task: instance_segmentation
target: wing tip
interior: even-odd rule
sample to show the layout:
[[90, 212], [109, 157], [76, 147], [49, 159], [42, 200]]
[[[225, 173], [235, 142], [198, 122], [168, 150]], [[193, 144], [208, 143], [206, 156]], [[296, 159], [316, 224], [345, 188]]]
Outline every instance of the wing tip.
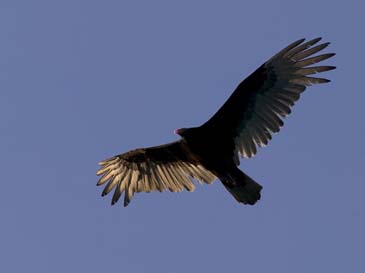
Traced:
[[102, 161], [98, 162], [98, 165], [103, 166], [113, 163], [118, 159], [118, 156], [113, 156], [113, 157], [106, 159]]
[[316, 84], [321, 84], [330, 83], [331, 81], [331, 80], [323, 78], [313, 78], [307, 77], [312, 81], [314, 82], [311, 82], [311, 85]]
[[128, 206], [130, 202], [129, 198], [125, 198], [124, 200], [123, 207], [127, 207]]
[[100, 169], [96, 171], [96, 175], [98, 176], [102, 174], [106, 171], [104, 168], [100, 168]]
[[120, 195], [117, 196], [119, 197], [115, 197], [115, 195], [114, 195], [111, 201], [111, 206], [113, 206], [119, 201]]
[[323, 48], [323, 49], [327, 47], [332, 43], [330, 42], [326, 42], [322, 44]]

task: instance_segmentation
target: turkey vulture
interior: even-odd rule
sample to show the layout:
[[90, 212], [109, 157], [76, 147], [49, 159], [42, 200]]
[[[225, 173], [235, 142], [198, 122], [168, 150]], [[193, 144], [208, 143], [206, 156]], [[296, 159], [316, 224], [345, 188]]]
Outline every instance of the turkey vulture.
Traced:
[[175, 133], [181, 136], [180, 140], [160, 146], [137, 149], [113, 157], [99, 163], [101, 168], [97, 171], [97, 175], [103, 175], [96, 185], [106, 185], [102, 193], [103, 197], [114, 189], [112, 200], [112, 205], [116, 203], [124, 191], [124, 206], [128, 205], [135, 192], [145, 192], [169, 190], [175, 192], [184, 190], [193, 191], [194, 186], [191, 179], [209, 184], [218, 178], [239, 203], [254, 205], [260, 198], [261, 186], [238, 168], [239, 163], [239, 156], [249, 158], [256, 154], [257, 148], [267, 145], [273, 134], [278, 132], [283, 125], [282, 119], [290, 113], [293, 106], [307, 86], [319, 83], [328, 83], [327, 79], [307, 76], [313, 74], [336, 69], [332, 66], [310, 66], [336, 55], [332, 53], [312, 56], [327, 47], [330, 43], [323, 43], [315, 46], [322, 38], [317, 38], [306, 42], [304, 38], [294, 42], [275, 55], [239, 84], [234, 92], [217, 112], [205, 123], [198, 127], [177, 129]]

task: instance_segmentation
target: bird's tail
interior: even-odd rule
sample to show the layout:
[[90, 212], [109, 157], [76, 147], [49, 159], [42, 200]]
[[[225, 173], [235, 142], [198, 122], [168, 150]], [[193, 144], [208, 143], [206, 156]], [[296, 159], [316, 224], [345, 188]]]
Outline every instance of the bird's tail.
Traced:
[[260, 193], [262, 186], [256, 182], [240, 170], [237, 167], [237, 171], [235, 172], [219, 178], [222, 182], [225, 187], [233, 196], [238, 202], [245, 204], [254, 205], [261, 197]]

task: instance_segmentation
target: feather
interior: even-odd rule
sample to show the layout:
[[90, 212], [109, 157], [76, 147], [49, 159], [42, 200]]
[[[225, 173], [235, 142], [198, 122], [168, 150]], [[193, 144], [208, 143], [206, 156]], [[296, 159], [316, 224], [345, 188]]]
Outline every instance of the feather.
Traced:
[[[131, 200], [133, 196], [135, 191], [136, 191], [138, 179], [138, 174], [136, 171], [132, 171], [132, 173], [130, 176], [129, 187], [127, 188], [126, 189], [124, 197], [124, 206], [127, 206]], [[119, 199], [120, 195], [119, 195], [115, 202]]]
[[241, 148], [240, 150], [243, 157], [249, 158], [250, 156], [250, 147], [248, 141], [248, 140], [244, 134], [240, 136], [241, 144]]
[[118, 201], [120, 197], [123, 192], [128, 186], [132, 170], [128, 170], [124, 177], [118, 184], [114, 192], [111, 203], [113, 205]]
[[161, 179], [158, 176], [158, 175], [157, 171], [156, 166], [151, 167], [152, 163], [151, 165], [150, 170], [150, 177], [152, 181], [153, 184], [156, 185], [157, 190], [161, 192], [164, 190], [164, 186], [162, 182], [161, 183]]
[[[258, 131], [257, 127], [253, 126], [254, 125], [250, 123], [247, 127], [247, 129], [250, 133], [250, 134], [256, 145], [262, 147], [266, 145], [265, 142], [265, 136]], [[266, 142], [267, 144], [267, 141]]]
[[299, 94], [305, 91], [306, 87], [303, 85], [291, 83], [289, 82], [284, 88], [283, 86], [283, 90], [289, 91], [294, 93]]
[[302, 75], [309, 75], [318, 73], [335, 69], [337, 67], [331, 66], [318, 66], [316, 67], [310, 67], [304, 68], [297, 70], [295, 74]]
[[183, 186], [178, 182], [176, 177], [174, 176], [173, 171], [170, 165], [171, 164], [167, 164], [165, 167], [166, 172], [169, 177], [170, 180], [172, 185], [174, 186], [174, 190], [175, 192], [177, 191], [181, 191], [183, 190]]
[[172, 192], [172, 189], [169, 184], [169, 180], [167, 176], [166, 175], [165, 171], [163, 169], [164, 167], [159, 164], [157, 164], [156, 167], [156, 171], [160, 180], [161, 181], [163, 185], [162, 188], [167, 188], [171, 190]]
[[114, 177], [114, 178], [110, 180], [104, 189], [102, 193], [102, 196], [104, 196], [108, 194], [117, 184], [118, 183], [119, 183], [122, 178], [122, 174], [119, 174]]
[[101, 177], [97, 183], [98, 186], [103, 184], [113, 177], [117, 172], [117, 170], [115, 169], [111, 170], [108, 173]]
[[326, 83], [330, 82], [330, 80], [322, 78], [308, 77], [304, 77], [300, 78], [291, 80], [292, 83], [301, 84], [308, 86], [315, 84]]
[[99, 163], [100, 166], [111, 165], [116, 162], [118, 161], [118, 156], [115, 156], [113, 157], [100, 162]]
[[280, 57], [291, 50], [292, 49], [294, 48], [305, 41], [304, 37], [303, 39], [298, 40], [292, 43], [280, 51], [271, 58], [268, 62], [272, 61], [274, 59], [278, 59], [276, 58]]
[[303, 59], [316, 53], [321, 50], [322, 50], [327, 47], [330, 43], [324, 43], [319, 45], [304, 51], [302, 51], [297, 54], [293, 56], [292, 57], [293, 60], [298, 61], [303, 60]]
[[176, 167], [178, 170], [178, 172], [176, 172], [180, 175], [180, 179], [179, 180], [183, 183], [185, 188], [189, 191], [193, 191], [195, 188], [194, 184], [191, 181], [185, 174], [185, 173], [181, 166], [181, 163], [176, 163]]
[[301, 60], [301, 61], [295, 63], [295, 66], [298, 67], [303, 67], [317, 63], [327, 59], [331, 57], [335, 56], [335, 53], [326, 53], [328, 54], [324, 54], [316, 56]]
[[301, 46], [296, 47], [285, 54], [284, 57], [290, 58], [296, 54], [304, 50], [305, 50], [310, 47], [319, 42], [322, 38], [320, 37], [318, 37], [300, 45]]

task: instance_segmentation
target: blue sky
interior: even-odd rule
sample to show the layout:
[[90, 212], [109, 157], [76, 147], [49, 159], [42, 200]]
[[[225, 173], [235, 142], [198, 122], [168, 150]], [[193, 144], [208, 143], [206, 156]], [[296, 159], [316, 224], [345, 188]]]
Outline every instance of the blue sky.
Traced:
[[[1, 232], [0, 233], [0, 272], [126, 272], [130, 273], [153, 272], [166, 273], [195, 272], [364, 272], [365, 188], [364, 162], [365, 148], [362, 140], [365, 130], [363, 103], [365, 99], [363, 87], [364, 35], [364, 4], [360, 1], [168, 1], [10, 1], [2, 0], [0, 4], [0, 158], [2, 174], [2, 189], [0, 193]], [[97, 162], [108, 157], [134, 148], [159, 144], [177, 139], [173, 132], [175, 128], [195, 126], [203, 122], [215, 112], [241, 80], [276, 52], [291, 42], [302, 37], [313, 38], [319, 36], [332, 43], [327, 52], [336, 52], [337, 56], [325, 63], [339, 67], [325, 75], [333, 81], [329, 84], [310, 87], [303, 95], [280, 133], [252, 160], [242, 160], [241, 168], [264, 186], [262, 200], [254, 207], [238, 205], [218, 181], [210, 186], [198, 186], [194, 193], [142, 193], [136, 195], [129, 207], [123, 208], [121, 202], [111, 208], [110, 197], [100, 198], [101, 188], [95, 187]]]

